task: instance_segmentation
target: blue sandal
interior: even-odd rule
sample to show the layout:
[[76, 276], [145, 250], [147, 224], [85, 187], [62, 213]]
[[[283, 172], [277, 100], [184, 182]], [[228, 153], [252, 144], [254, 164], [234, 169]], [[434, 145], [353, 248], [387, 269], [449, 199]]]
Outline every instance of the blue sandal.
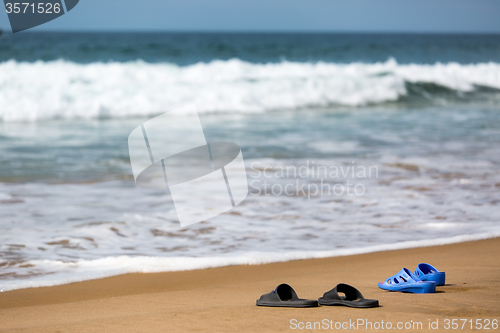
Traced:
[[420, 263], [417, 267], [414, 273], [414, 275], [418, 277], [420, 280], [425, 281], [433, 281], [435, 282], [437, 286], [441, 286], [445, 284], [445, 272], [441, 272], [433, 266], [429, 264], [425, 263]]
[[387, 279], [382, 283], [378, 283], [378, 287], [385, 290], [406, 292], [413, 293], [434, 293], [436, 288], [436, 283], [428, 281], [422, 281], [416, 276], [411, 273], [407, 268], [403, 268], [400, 272], [391, 277]]

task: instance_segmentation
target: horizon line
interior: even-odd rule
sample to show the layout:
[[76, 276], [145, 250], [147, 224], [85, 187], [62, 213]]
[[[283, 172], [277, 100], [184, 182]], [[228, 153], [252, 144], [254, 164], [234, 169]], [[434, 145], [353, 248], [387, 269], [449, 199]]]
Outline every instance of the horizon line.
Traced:
[[[404, 34], [417, 35], [500, 35], [500, 31], [495, 32], [491, 31], [411, 31], [413, 30], [405, 31], [379, 30], [380, 31], [366, 30], [245, 30], [241, 29], [233, 30], [225, 30], [207, 29], [203, 30], [173, 29], [136, 29], [132, 30], [120, 29], [82, 29], [54, 30], [37, 29], [33, 30], [27, 30], [19, 33], [195, 33], [220, 34], [224, 33], [229, 34], [311, 34], [387, 34], [400, 35]], [[0, 27], [0, 31], [4, 34], [14, 34], [9, 27], [7, 30]]]

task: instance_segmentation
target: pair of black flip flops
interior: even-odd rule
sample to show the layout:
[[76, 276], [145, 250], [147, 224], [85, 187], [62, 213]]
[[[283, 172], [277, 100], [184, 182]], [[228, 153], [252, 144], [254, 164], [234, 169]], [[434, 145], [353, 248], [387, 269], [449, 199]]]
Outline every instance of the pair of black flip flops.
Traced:
[[[331, 290], [327, 292], [317, 300], [300, 299], [292, 287], [287, 284], [281, 284], [271, 292], [263, 295], [256, 301], [256, 305], [260, 306], [277, 307], [292, 307], [296, 308], [315, 307], [319, 305], [332, 306], [345, 306], [357, 308], [368, 308], [380, 306], [378, 300], [370, 299], [365, 299], [359, 290], [349, 285], [341, 283]], [[343, 292], [344, 296], [338, 294]]]

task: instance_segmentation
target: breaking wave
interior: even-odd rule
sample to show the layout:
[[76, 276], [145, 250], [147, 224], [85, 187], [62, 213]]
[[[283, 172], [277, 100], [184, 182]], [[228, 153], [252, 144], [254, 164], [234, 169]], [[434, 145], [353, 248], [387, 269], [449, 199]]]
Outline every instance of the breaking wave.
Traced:
[[314, 63], [290, 62], [259, 64], [234, 59], [225, 61], [219, 60], [185, 66], [181, 66], [170, 63], [147, 63], [143, 61], [79, 64], [62, 60], [47, 62], [19, 62], [12, 60], [0, 63], [0, 121], [34, 121], [50, 119], [68, 119], [119, 118], [154, 115], [189, 104], [196, 103], [200, 112], [256, 113], [272, 110], [331, 107], [337, 105], [353, 107], [407, 100], [414, 98], [429, 100], [467, 99], [476, 92], [497, 96], [500, 91], [500, 63], [491, 62], [464, 65], [456, 63], [416, 64], [399, 64], [393, 59], [379, 63], [359, 63], [341, 64], [321, 62]]

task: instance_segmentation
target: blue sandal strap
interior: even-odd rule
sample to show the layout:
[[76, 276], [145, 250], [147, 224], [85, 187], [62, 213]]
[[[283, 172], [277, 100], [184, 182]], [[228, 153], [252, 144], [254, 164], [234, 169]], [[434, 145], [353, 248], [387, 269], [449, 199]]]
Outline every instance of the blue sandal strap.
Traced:
[[431, 265], [427, 263], [420, 263], [417, 267], [414, 273], [414, 275], [418, 277], [423, 281], [432, 281], [436, 282], [437, 285], [444, 285], [445, 283], [445, 272], [440, 272], [438, 269]]
[[416, 283], [417, 281], [421, 281], [421, 280], [411, 273], [407, 268], [403, 268], [401, 271], [385, 280], [384, 283], [386, 285], [396, 285], [406, 283]]

